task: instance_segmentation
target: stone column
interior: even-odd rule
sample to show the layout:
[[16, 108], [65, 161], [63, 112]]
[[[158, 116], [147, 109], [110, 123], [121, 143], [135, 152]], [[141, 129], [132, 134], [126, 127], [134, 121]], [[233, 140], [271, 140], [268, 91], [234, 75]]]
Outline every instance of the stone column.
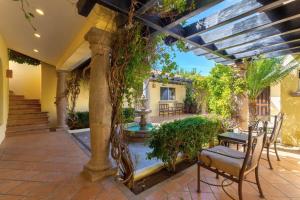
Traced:
[[110, 152], [110, 142], [111, 120], [111, 116], [112, 108], [110, 103], [109, 90], [107, 79], [107, 75], [110, 65], [110, 46], [111, 34], [96, 28], [91, 28], [91, 30], [86, 34], [85, 39], [89, 42], [92, 55], [90, 66], [91, 70], [90, 75], [89, 107], [90, 132], [91, 152], [91, 157], [89, 161], [85, 166], [82, 174], [91, 181], [97, 181], [107, 176], [115, 174], [116, 170], [112, 166], [109, 156]]
[[[238, 111], [238, 116], [239, 128], [243, 130], [248, 130], [249, 112], [249, 103], [248, 98], [246, 92], [244, 95], [240, 96], [238, 106], [239, 106]], [[237, 63], [236, 65], [238, 72], [239, 76], [245, 78], [246, 73], [246, 69], [244, 63]]]
[[66, 130], [68, 129], [67, 122], [67, 106], [66, 89], [66, 77], [68, 73], [67, 71], [57, 71], [57, 81], [56, 100], [56, 105], [57, 121], [57, 125], [56, 129], [59, 130]]

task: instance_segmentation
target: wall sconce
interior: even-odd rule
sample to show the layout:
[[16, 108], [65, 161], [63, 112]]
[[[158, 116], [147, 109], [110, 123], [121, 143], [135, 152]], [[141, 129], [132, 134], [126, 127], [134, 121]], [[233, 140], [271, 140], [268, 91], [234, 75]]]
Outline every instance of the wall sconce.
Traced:
[[9, 69], [7, 69], [6, 72], [6, 77], [9, 78], [13, 78], [13, 71]]
[[300, 70], [298, 70], [298, 87], [297, 91], [293, 93], [293, 96], [300, 97]]

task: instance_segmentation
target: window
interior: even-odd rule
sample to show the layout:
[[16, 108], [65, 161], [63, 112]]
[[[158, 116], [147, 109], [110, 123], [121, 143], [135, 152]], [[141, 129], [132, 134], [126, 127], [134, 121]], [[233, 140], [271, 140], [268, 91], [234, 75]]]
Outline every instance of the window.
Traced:
[[160, 90], [160, 100], [175, 100], [175, 88], [161, 87]]

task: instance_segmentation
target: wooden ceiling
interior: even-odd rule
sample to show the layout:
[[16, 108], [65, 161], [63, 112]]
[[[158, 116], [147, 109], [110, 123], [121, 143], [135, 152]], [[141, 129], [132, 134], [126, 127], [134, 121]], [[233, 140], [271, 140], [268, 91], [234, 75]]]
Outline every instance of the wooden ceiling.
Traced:
[[[263, 55], [267, 57], [275, 57], [290, 54], [300, 54], [300, 0], [243, 0], [213, 14], [207, 17], [198, 20], [197, 22], [185, 25], [183, 22], [205, 11], [222, 2], [222, 0], [194, 0], [195, 5], [192, 10], [171, 18], [162, 18], [158, 15], [146, 12], [158, 4], [158, 0], [139, 0], [138, 8], [136, 17], [142, 21], [154, 32], [161, 32], [168, 35], [166, 43], [170, 44], [179, 39], [185, 41], [190, 51], [193, 51], [196, 55], [203, 56], [218, 63], [229, 64], [240, 62], [243, 58], [247, 58], [259, 55]], [[96, 3], [105, 6], [123, 14], [127, 14], [130, 4], [130, 0], [79, 0], [77, 5], [79, 14], [87, 16], [90, 12]], [[189, 4], [193, 1], [187, 0]]]

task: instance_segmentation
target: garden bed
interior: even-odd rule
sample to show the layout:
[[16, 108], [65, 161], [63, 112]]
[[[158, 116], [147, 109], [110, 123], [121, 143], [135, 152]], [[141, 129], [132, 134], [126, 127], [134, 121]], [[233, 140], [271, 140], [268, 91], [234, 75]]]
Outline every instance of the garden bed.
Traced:
[[196, 163], [195, 161], [192, 162], [190, 161], [185, 160], [180, 162], [176, 165], [176, 171], [174, 172], [170, 172], [165, 168], [163, 168], [157, 172], [150, 175], [146, 177], [134, 182], [134, 186], [131, 191], [136, 195], [141, 193], [162, 182], [171, 177], [188, 168]]

